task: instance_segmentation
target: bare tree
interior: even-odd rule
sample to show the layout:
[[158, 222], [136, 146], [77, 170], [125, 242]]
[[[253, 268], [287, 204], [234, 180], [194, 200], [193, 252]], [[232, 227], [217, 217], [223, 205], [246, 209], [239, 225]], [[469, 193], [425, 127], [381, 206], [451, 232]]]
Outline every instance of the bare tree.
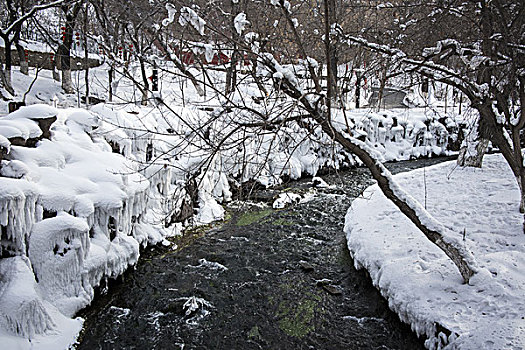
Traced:
[[437, 41], [434, 46], [426, 49], [420, 55], [408, 54], [399, 48], [373, 43], [362, 37], [348, 36], [349, 41], [391, 57], [393, 62], [401, 63], [403, 69], [446, 84], [462, 92], [469, 100], [472, 107], [478, 111], [479, 117], [477, 124], [477, 142], [463, 151], [459, 164], [480, 166], [489, 140], [499, 149], [512, 170], [521, 191], [520, 213], [525, 211], [525, 172], [521, 147], [520, 135], [525, 122], [525, 117], [522, 112], [522, 107], [525, 100], [525, 44], [523, 40], [525, 29], [525, 5], [519, 1], [474, 1], [468, 6], [455, 6], [451, 5], [446, 8], [450, 16], [460, 17], [476, 26], [477, 36], [467, 37], [461, 41], [449, 38]]
[[[297, 123], [304, 129], [313, 134], [315, 129], [320, 127], [323, 133], [342, 148], [358, 157], [370, 170], [386, 197], [390, 199], [422, 232], [427, 238], [437, 246], [454, 262], [466, 283], [478, 269], [474, 259], [460, 242], [461, 232], [451, 232], [432, 218], [428, 212], [408, 194], [398, 187], [388, 171], [365, 144], [354, 137], [351, 130], [343, 130], [332, 121], [330, 103], [330, 87], [326, 94], [319, 89], [310, 92], [302, 88], [301, 79], [313, 80], [314, 86], [320, 86], [321, 75], [316, 71], [315, 67], [301, 36], [296, 34], [294, 43], [305, 55], [306, 71], [311, 73], [299, 79], [297, 65], [291, 64], [285, 67], [270, 53], [259, 52], [260, 45], [250, 44], [236, 36], [231, 38], [226, 36], [222, 38], [238, 45], [239, 49], [245, 52], [249, 52], [257, 57], [258, 68], [273, 82], [273, 86], [277, 93], [284, 93], [290, 102], [289, 107], [281, 106], [283, 111], [278, 118], [272, 119], [265, 110], [259, 111], [244, 103], [239, 104], [237, 100], [229, 98], [227, 94], [221, 94], [219, 89], [211, 82], [207, 83], [221, 96], [223, 101], [223, 113], [233, 110], [245, 111], [240, 115], [248, 113], [252, 115], [252, 121], [237, 122], [235, 129], [246, 127], [262, 127], [271, 129], [275, 127], [292, 121]], [[282, 0], [275, 3], [277, 11], [282, 11], [294, 29], [296, 19], [290, 9], [290, 4], [286, 1]], [[324, 61], [326, 67], [330, 67], [332, 50], [330, 49], [331, 41], [327, 40]], [[223, 145], [232, 134], [228, 133], [220, 138], [219, 145]], [[325, 39], [329, 36], [333, 26], [326, 25]], [[326, 80], [329, 87], [332, 76], [330, 72]], [[293, 56], [288, 58], [288, 62], [292, 63], [297, 60]], [[200, 137], [210, 143], [205, 133]], [[210, 145], [213, 149], [218, 150], [219, 146]], [[324, 24], [329, 24], [329, 17]], [[341, 28], [336, 29], [341, 32]]]
[[15, 44], [23, 61], [27, 64], [23, 52], [23, 48], [19, 45], [20, 34], [23, 25], [26, 21], [34, 16], [40, 11], [49, 8], [58, 6], [63, 4], [65, 0], [60, 0], [39, 4], [33, 5], [27, 2], [22, 1], [18, 2], [13, 0], [5, 0], [0, 8], [6, 10], [7, 16], [2, 18], [0, 32], [0, 36], [4, 42], [5, 57], [4, 62], [0, 62], [2, 66], [0, 70], [0, 81], [4, 87], [11, 95], [15, 94], [12, 84], [11, 72], [12, 66], [12, 45]]

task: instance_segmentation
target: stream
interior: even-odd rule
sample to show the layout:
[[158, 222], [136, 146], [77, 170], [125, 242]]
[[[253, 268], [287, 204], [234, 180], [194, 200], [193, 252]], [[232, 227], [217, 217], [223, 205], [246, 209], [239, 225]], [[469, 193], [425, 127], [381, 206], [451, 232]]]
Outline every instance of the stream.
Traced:
[[[77, 349], [343, 349], [424, 349], [423, 342], [388, 308], [388, 304], [374, 287], [366, 271], [355, 269], [347, 248], [343, 228], [345, 214], [353, 198], [359, 196], [373, 181], [367, 169], [358, 168], [321, 176], [331, 187], [316, 189], [309, 178], [289, 183], [281, 188], [256, 192], [249, 202], [235, 202], [230, 205], [228, 219], [210, 227], [192, 229], [178, 244], [180, 249], [159, 246], [143, 250], [139, 263], [116, 281], [111, 282], [108, 290], [97, 295], [92, 305], [78, 315], [86, 319]], [[258, 200], [271, 199], [283, 191], [306, 193], [308, 200], [280, 210], [258, 204]], [[447, 160], [443, 158], [436, 158], [387, 164], [391, 172], [397, 173]]]

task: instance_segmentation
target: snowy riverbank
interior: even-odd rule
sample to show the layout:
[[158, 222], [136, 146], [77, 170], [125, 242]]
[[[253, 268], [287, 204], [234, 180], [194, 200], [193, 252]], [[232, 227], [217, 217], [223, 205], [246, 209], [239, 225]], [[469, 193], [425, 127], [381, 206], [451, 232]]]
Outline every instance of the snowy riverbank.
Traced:
[[446, 346], [451, 349], [525, 349], [525, 236], [522, 230], [523, 217], [519, 212], [519, 190], [508, 166], [500, 155], [486, 156], [482, 169], [458, 168], [454, 161], [398, 175], [394, 177], [408, 192], [422, 203], [432, 215], [459, 234], [465, 236], [465, 244], [472, 252], [482, 268], [481, 272], [473, 277], [469, 285], [462, 284], [462, 279], [451, 261], [437, 248], [430, 243], [384, 196], [376, 185], [367, 189], [362, 196], [354, 201], [346, 216], [345, 228], [349, 248], [357, 266], [367, 268], [374, 284], [388, 300], [391, 308], [420, 335], [427, 337], [426, 347], [436, 349]]

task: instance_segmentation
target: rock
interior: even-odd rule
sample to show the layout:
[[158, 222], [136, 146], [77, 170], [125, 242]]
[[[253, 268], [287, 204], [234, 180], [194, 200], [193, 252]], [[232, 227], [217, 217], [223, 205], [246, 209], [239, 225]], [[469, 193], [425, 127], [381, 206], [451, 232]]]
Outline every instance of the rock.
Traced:
[[8, 103], [8, 113], [11, 113], [19, 109], [20, 109], [20, 107], [26, 106], [26, 104], [25, 102], [11, 101], [9, 102]]
[[[95, 105], [97, 104], [106, 102], [105, 100], [100, 98], [96, 96], [89, 96], [89, 105]], [[86, 98], [85, 96], [81, 96], [81, 102], [85, 104], [86, 102]]]
[[325, 279], [327, 278], [319, 280], [316, 281], [316, 285], [320, 287], [327, 285], [329, 285], [332, 281], [329, 279]]
[[312, 180], [313, 187], [320, 188], [326, 188], [330, 186], [322, 179], [323, 178], [318, 177], [313, 177]]
[[41, 130], [42, 130], [42, 134], [40, 138], [44, 138], [49, 139], [51, 138], [51, 134], [50, 129], [52, 124], [57, 120], [57, 116], [49, 116], [49, 117], [34, 119], [38, 124]]
[[314, 266], [309, 263], [305, 261], [300, 261], [299, 263], [302, 270], [306, 272], [310, 272], [314, 271]]
[[337, 286], [330, 284], [326, 284], [328, 285], [322, 285], [322, 288], [330, 294], [333, 295], [341, 295], [342, 293], [341, 289]]

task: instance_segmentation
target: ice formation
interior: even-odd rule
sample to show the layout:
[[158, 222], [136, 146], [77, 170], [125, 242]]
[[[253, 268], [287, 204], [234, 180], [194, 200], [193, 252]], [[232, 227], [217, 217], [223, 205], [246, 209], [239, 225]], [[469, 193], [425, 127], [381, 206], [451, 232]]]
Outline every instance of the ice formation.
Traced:
[[[94, 297], [94, 289], [105, 278], [115, 278], [138, 260], [140, 245], [162, 242], [169, 233], [178, 232], [178, 225], [167, 230], [165, 222], [153, 222], [154, 215], [146, 209], [162, 207], [171, 195], [171, 172], [166, 169], [159, 169], [154, 177], [149, 175], [130, 159], [133, 153], [137, 158], [143, 155], [151, 138], [133, 139], [120, 128], [112, 128], [107, 121], [101, 121], [97, 114], [77, 109], [58, 110], [43, 104], [23, 108], [2, 119], [1, 133], [7, 141], [9, 151], [2, 162], [0, 182], [0, 223], [1, 227], [0, 258], [0, 337], [34, 339], [45, 334], [63, 332], [64, 316], [70, 318], [80, 309], [88, 305]], [[56, 116], [49, 139], [41, 137], [45, 132], [35, 120]], [[16, 139], [28, 140], [36, 137], [38, 141], [31, 145], [21, 144]], [[78, 328], [79, 320], [76, 325], [67, 329]]]

